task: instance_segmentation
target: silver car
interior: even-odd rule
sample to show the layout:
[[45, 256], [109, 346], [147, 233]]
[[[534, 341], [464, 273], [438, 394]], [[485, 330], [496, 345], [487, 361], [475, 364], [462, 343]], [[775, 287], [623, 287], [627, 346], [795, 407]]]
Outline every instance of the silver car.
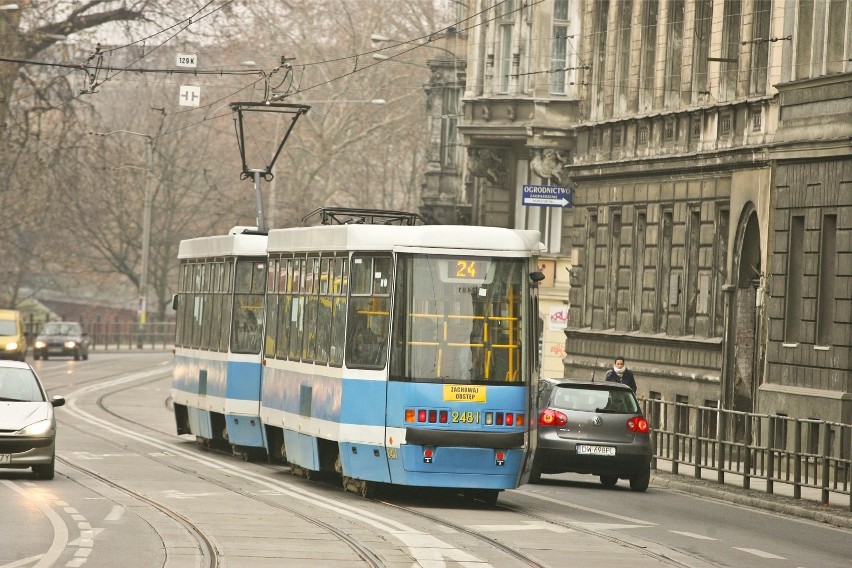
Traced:
[[628, 386], [613, 382], [592, 382], [563, 379], [541, 379], [539, 383], [538, 402], [539, 413], [537, 447], [530, 479], [531, 484], [538, 482], [542, 475], [568, 472], [598, 475], [603, 486], [614, 487], [620, 478], [629, 480], [631, 490], [643, 492], [649, 486], [652, 448], [648, 422], [643, 415], [635, 395]]
[[24, 468], [31, 467], [34, 473], [43, 479], [54, 479], [56, 424], [53, 408], [66, 404], [64, 397], [58, 396], [48, 399], [44, 389], [34, 370], [28, 363], [13, 361], [0, 361], [0, 468]]

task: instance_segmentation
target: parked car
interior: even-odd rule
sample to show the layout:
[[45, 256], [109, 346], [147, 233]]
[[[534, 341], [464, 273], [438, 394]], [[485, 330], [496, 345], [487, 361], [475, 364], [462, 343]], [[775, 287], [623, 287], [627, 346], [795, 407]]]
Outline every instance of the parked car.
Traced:
[[0, 312], [0, 359], [13, 359], [21, 361], [25, 360], [27, 349], [27, 338], [23, 328], [23, 319], [20, 311], [2, 309]]
[[76, 322], [47, 322], [34, 342], [33, 353], [35, 360], [42, 359], [47, 359], [52, 356], [73, 356], [75, 360], [88, 359], [89, 345], [89, 335], [83, 332], [81, 324]]
[[604, 486], [614, 487], [620, 478], [629, 480], [631, 490], [645, 492], [649, 484], [652, 447], [648, 422], [642, 413], [636, 397], [629, 387], [616, 382], [593, 382], [564, 379], [540, 379], [538, 393], [538, 442], [530, 478], [531, 484], [540, 481], [541, 475], [570, 472], [597, 475]]
[[0, 468], [24, 468], [31, 467], [33, 472], [42, 479], [50, 479], [54, 478], [55, 456], [56, 423], [53, 409], [65, 404], [65, 398], [59, 395], [49, 399], [36, 373], [28, 363], [13, 361], [0, 361]]

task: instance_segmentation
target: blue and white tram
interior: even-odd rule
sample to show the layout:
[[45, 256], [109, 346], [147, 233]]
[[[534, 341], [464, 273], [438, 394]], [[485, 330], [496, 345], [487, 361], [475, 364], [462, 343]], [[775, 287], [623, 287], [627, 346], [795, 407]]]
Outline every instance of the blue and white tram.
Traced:
[[264, 430], [259, 419], [261, 378], [262, 331], [267, 271], [267, 236], [247, 227], [235, 227], [226, 235], [183, 240], [179, 245], [180, 287], [176, 298], [177, 318], [172, 394], [178, 434], [192, 434], [204, 445], [232, 447], [243, 455], [266, 454]]
[[468, 226], [391, 226], [372, 224], [343, 224], [269, 231], [264, 373], [260, 409], [270, 456], [287, 460], [295, 472], [308, 477], [317, 472], [339, 472], [346, 489], [370, 497], [383, 484], [461, 489], [466, 494], [493, 503], [499, 492], [524, 483], [535, 441], [534, 386], [538, 375], [537, 282], [543, 276], [537, 271], [536, 256], [540, 250], [539, 232]]

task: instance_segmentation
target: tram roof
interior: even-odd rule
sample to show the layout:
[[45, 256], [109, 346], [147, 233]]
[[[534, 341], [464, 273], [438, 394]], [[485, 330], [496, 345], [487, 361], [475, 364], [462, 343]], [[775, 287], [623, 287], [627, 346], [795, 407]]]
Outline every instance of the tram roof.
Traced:
[[178, 259], [193, 258], [205, 258], [227, 256], [257, 256], [262, 257], [266, 256], [267, 235], [252, 233], [244, 234], [235, 227], [226, 235], [220, 235], [195, 238], [181, 241], [179, 246]]
[[270, 231], [267, 249], [271, 252], [293, 251], [360, 250], [395, 250], [421, 248], [428, 249], [496, 251], [535, 254], [541, 252], [539, 231], [475, 226], [445, 225], [394, 226], [384, 225], [352, 224], [279, 229]]

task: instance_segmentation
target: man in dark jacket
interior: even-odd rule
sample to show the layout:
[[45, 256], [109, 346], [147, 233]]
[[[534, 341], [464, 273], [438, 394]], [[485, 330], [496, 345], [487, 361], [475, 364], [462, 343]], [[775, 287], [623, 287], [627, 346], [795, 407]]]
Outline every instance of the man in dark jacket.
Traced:
[[633, 374], [625, 365], [625, 361], [623, 357], [620, 356], [615, 358], [613, 368], [608, 371], [605, 377], [605, 381], [622, 383], [630, 387], [635, 394], [637, 387]]

